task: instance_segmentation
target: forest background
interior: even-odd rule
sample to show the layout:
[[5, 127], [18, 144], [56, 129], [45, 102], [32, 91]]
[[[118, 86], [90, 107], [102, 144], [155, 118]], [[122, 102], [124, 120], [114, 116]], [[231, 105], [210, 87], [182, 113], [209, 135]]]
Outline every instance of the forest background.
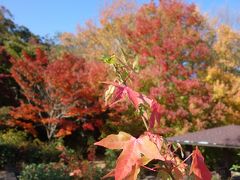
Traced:
[[[124, 131], [137, 137], [146, 130], [132, 104], [123, 102], [109, 105], [107, 101], [114, 90], [114, 86], [108, 86], [102, 82], [114, 82], [121, 83], [156, 100], [159, 105], [156, 110], [157, 114], [150, 118], [149, 126], [154, 133], [167, 137], [208, 128], [231, 124], [240, 124], [240, 36], [238, 27], [239, 17], [224, 12], [216, 18], [211, 18], [201, 13], [195, 5], [186, 2], [174, 0], [169, 1], [163, 0], [159, 2], [140, 5], [132, 1], [119, 0], [109, 4], [100, 12], [98, 24], [90, 20], [84, 25], [78, 27], [76, 33], [62, 32], [54, 39], [33, 34], [29, 29], [14, 22], [12, 14], [5, 7], [1, 7], [0, 20], [0, 97], [1, 148], [0, 167], [5, 168], [14, 165], [20, 172], [23, 167], [32, 163], [39, 164], [44, 163], [57, 162], [60, 169], [67, 164], [70, 173], [81, 177], [95, 176], [100, 169], [88, 172], [94, 159], [102, 158], [95, 155], [104, 153], [104, 149], [96, 149], [93, 143], [101, 138], [113, 133]], [[105, 160], [110, 167], [115, 155], [112, 151], [105, 151], [112, 160]], [[213, 170], [216, 165], [209, 157], [210, 166]]]

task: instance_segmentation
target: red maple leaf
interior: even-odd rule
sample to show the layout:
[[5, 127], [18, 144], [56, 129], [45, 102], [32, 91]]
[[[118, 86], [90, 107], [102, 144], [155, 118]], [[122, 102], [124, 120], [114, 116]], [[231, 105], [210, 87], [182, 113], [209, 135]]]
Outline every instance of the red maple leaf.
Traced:
[[164, 159], [161, 155], [156, 145], [152, 142], [151, 142], [149, 137], [145, 135], [138, 138], [137, 139], [127, 133], [121, 132], [117, 135], [110, 135], [95, 144], [96, 145], [103, 146], [110, 149], [123, 149], [122, 153], [120, 155], [117, 160], [116, 165], [114, 172], [112, 172], [107, 176], [115, 174], [114, 175], [116, 180], [121, 180], [132, 174], [134, 171], [134, 176], [136, 176], [139, 168], [141, 159], [144, 157], [148, 159], [147, 163], [148, 162], [154, 159], [158, 159], [164, 161]]
[[151, 115], [149, 121], [150, 128], [153, 128], [155, 123], [156, 120], [159, 124], [160, 120], [160, 119], [163, 113], [164, 113], [164, 109], [163, 106], [162, 106], [155, 101], [153, 101], [151, 105], [151, 111], [152, 109]]
[[135, 91], [129, 87], [124, 85], [119, 84], [110, 82], [105, 82], [105, 84], [112, 85], [116, 87], [116, 89], [113, 94], [112, 98], [112, 102], [110, 103], [110, 107], [111, 106], [119, 101], [123, 98], [127, 96], [136, 109], [138, 108], [140, 104], [147, 103], [149, 105], [151, 105], [152, 101], [153, 100], [149, 98], [142, 94]]
[[130, 101], [134, 106], [137, 110], [140, 104], [147, 104], [151, 109], [151, 113], [149, 121], [150, 128], [153, 128], [156, 121], [159, 123], [160, 121], [160, 119], [164, 112], [164, 107], [160, 105], [157, 101], [151, 99], [144, 95], [133, 90], [129, 87], [124, 85], [118, 84], [117, 83], [105, 82], [107, 84], [115, 86], [116, 89], [115, 90], [112, 96], [112, 102], [110, 103], [110, 107], [111, 106], [118, 102], [122, 99], [127, 96]]
[[211, 173], [208, 169], [204, 162], [204, 158], [198, 148], [197, 146], [196, 149], [193, 151], [192, 160], [193, 158], [191, 167], [190, 171], [190, 175], [192, 173], [194, 174], [196, 179], [199, 180], [211, 180], [212, 175], [211, 174]]

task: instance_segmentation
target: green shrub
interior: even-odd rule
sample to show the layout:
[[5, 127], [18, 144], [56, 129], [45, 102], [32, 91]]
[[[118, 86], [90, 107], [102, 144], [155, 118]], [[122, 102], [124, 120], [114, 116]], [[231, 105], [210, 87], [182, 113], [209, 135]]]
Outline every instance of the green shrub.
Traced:
[[44, 147], [39, 147], [30, 144], [26, 147], [22, 148], [20, 152], [22, 161], [26, 162], [27, 163], [42, 163], [55, 162], [59, 160], [59, 158], [60, 152], [58, 150], [54, 149], [53, 149], [50, 151], [49, 152], [45, 151]]
[[32, 164], [25, 166], [25, 167], [22, 171], [19, 177], [20, 180], [72, 180], [73, 178], [69, 176], [68, 172], [66, 172], [63, 170], [67, 168], [62, 166], [63, 167], [56, 166], [56, 164], [54, 163], [50, 163], [48, 164]]
[[107, 149], [105, 153], [105, 158], [106, 168], [111, 169], [113, 169], [115, 167], [117, 158], [119, 153], [118, 153], [115, 151], [108, 149]]
[[[229, 169], [232, 171], [240, 172], [240, 161], [239, 159], [237, 163], [235, 162], [237, 164], [233, 164], [231, 168]], [[239, 156], [235, 158], [240, 159], [240, 152], [238, 152], [237, 156]]]
[[27, 143], [27, 134], [23, 131], [18, 131], [14, 129], [9, 129], [8, 131], [4, 131], [0, 132], [0, 143], [3, 144], [13, 145], [18, 147], [23, 145]]
[[17, 155], [17, 148], [15, 146], [3, 144], [0, 144], [0, 168], [4, 168], [5, 166], [9, 166], [15, 163]]
[[8, 118], [9, 120], [9, 115], [10, 107], [8, 106], [2, 106], [4, 107], [0, 107], [0, 122], [5, 122]]
[[105, 172], [104, 169], [94, 166], [93, 163], [85, 161], [83, 161], [82, 165], [84, 165], [85, 164], [87, 168], [87, 169], [84, 173], [82, 177], [78, 179], [85, 180], [98, 180], [102, 178], [100, 177], [102, 177], [108, 173], [109, 172]]
[[26, 144], [27, 142], [27, 135], [26, 133], [21, 131], [17, 131], [13, 129], [9, 129], [11, 130], [0, 132], [0, 168], [4, 168], [6, 166], [11, 166], [15, 164], [16, 160], [18, 157], [18, 148], [22, 145]]
[[58, 140], [49, 142], [43, 142], [37, 139], [32, 140], [28, 138], [27, 134], [23, 131], [18, 131], [14, 129], [10, 129], [6, 131], [0, 131], [0, 168], [2, 168], [8, 165], [13, 166], [17, 165], [15, 164], [21, 162], [23, 162], [28, 164], [35, 163], [44, 163], [55, 162], [59, 161], [59, 159], [60, 151], [56, 149], [56, 146], [63, 143], [62, 140]]
[[59, 141], [43, 142], [42, 142], [37, 139], [36, 138], [33, 142], [29, 142], [26, 146], [22, 147], [21, 146], [20, 153], [22, 158], [22, 162], [23, 161], [29, 164], [32, 163], [44, 163], [55, 162], [59, 161], [59, 156], [61, 152], [58, 150], [56, 148], [60, 142]]

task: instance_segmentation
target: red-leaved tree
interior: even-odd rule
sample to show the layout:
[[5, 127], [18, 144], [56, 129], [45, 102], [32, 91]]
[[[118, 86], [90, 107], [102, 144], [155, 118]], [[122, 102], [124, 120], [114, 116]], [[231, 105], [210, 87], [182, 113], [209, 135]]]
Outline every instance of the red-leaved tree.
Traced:
[[[45, 53], [41, 50], [37, 48], [35, 58], [23, 52], [23, 59], [12, 59], [12, 64], [11, 73], [13, 77], [20, 86], [24, 95], [26, 98], [19, 107], [12, 109], [11, 113], [12, 119], [9, 123], [11, 125], [20, 126], [35, 135], [37, 135], [37, 129], [40, 125], [45, 128], [48, 139], [50, 139], [54, 136], [63, 136], [71, 134], [78, 126], [82, 126], [85, 129], [93, 130], [96, 126], [101, 125], [101, 120], [95, 118], [97, 114], [104, 112], [104, 110], [101, 105], [101, 100], [99, 96], [101, 89], [99, 82], [105, 78], [106, 72], [103, 64], [96, 62], [89, 61], [66, 54], [60, 58], [53, 61], [50, 61]], [[91, 120], [98, 122], [94, 124]]]
[[[124, 0], [114, 0], [111, 5], [104, 9], [100, 18], [101, 26], [99, 27], [89, 24], [75, 35], [68, 33], [62, 36], [63, 42], [71, 52], [80, 53], [87, 57], [99, 58], [103, 55], [110, 57], [116, 56], [116, 58], [110, 58], [111, 64], [115, 66], [115, 71], [125, 71], [124, 78], [124, 83], [138, 91], [154, 97], [161, 105], [161, 115], [158, 119], [162, 122], [161, 127], [157, 126], [154, 128], [158, 131], [163, 132], [163, 128], [168, 129], [169, 127], [179, 133], [201, 129], [212, 125], [211, 113], [214, 108], [215, 104], [212, 100], [211, 94], [208, 86], [202, 77], [206, 74], [206, 70], [212, 62], [214, 36], [214, 32], [208, 25], [205, 19], [193, 4], [189, 4], [180, 0], [162, 0], [158, 2], [153, 1], [138, 8], [132, 1]], [[120, 118], [130, 124], [131, 118], [128, 112], [124, 111], [132, 108], [122, 106], [116, 110], [127, 116]], [[116, 65], [120, 58], [122, 62], [120, 66]], [[120, 123], [118, 121], [113, 123]]]
[[187, 4], [181, 1], [175, 0], [162, 0], [157, 4], [152, 2], [141, 7], [135, 14], [135, 18], [130, 25], [123, 25], [122, 30], [123, 34], [127, 36], [129, 49], [131, 49], [136, 58], [127, 60], [130, 62], [134, 62], [132, 67], [138, 72], [130, 74], [131, 81], [127, 81], [127, 84], [136, 89], [149, 95], [162, 105], [158, 107], [161, 114], [156, 118], [162, 122], [161, 127], [171, 127], [179, 133], [183, 133], [189, 130], [194, 130], [205, 127], [210, 121], [211, 123], [209, 114], [212, 100], [205, 82], [201, 81], [201, 76], [211, 62], [211, 55], [212, 51], [211, 46], [211, 31], [203, 17], [197, 10], [195, 5]]

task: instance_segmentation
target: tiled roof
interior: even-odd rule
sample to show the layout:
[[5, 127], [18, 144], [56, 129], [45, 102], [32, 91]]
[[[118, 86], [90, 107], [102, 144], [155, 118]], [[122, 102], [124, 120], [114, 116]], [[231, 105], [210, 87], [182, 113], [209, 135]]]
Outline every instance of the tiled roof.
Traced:
[[207, 129], [195, 132], [189, 133], [182, 135], [166, 138], [171, 142], [178, 142], [181, 144], [185, 144], [202, 146], [217, 147], [236, 148], [240, 148], [240, 126], [238, 125], [230, 125], [226, 126], [220, 127], [215, 128]]

